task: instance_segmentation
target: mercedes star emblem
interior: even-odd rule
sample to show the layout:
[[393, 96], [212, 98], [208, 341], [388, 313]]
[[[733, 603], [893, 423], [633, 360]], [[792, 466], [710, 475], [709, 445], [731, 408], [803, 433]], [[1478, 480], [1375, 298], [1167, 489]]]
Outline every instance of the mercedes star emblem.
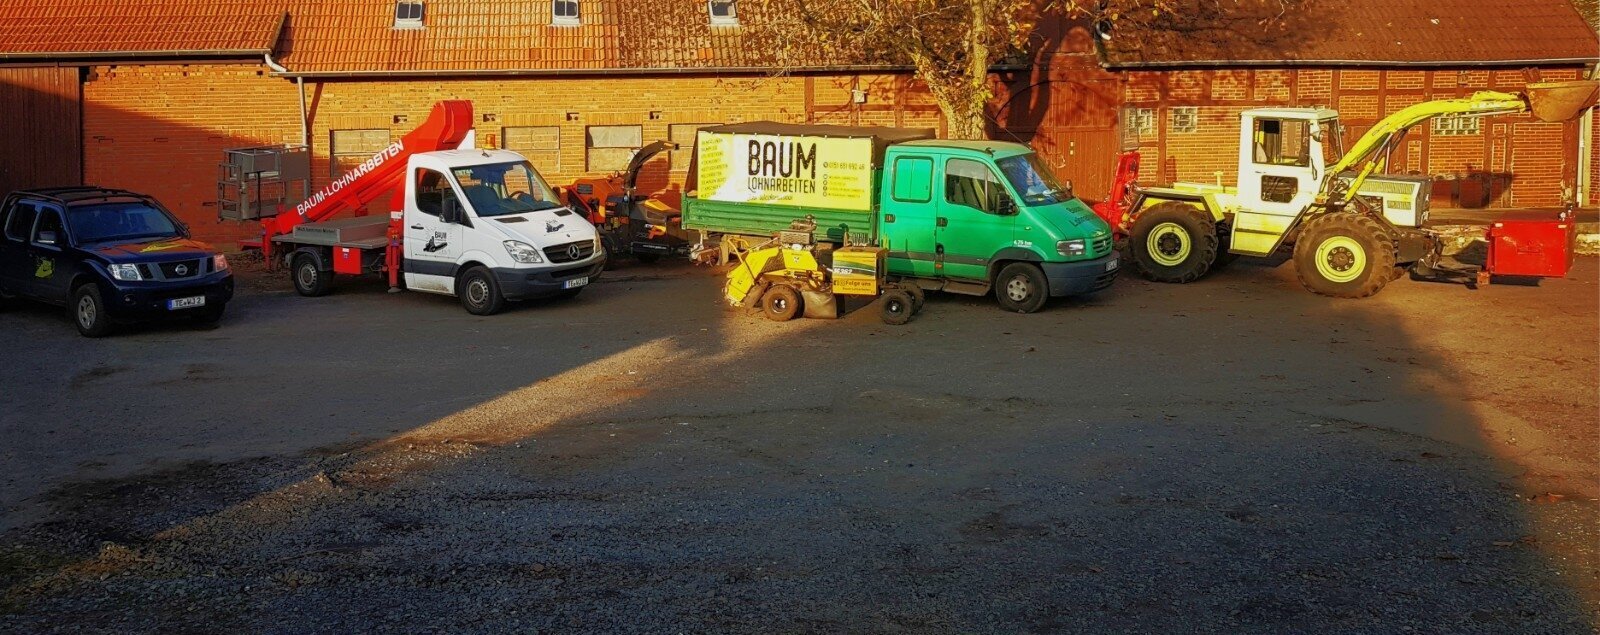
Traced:
[[581, 246], [577, 244], [571, 244], [567, 249], [567, 253], [570, 259], [575, 260], [579, 259], [581, 256]]

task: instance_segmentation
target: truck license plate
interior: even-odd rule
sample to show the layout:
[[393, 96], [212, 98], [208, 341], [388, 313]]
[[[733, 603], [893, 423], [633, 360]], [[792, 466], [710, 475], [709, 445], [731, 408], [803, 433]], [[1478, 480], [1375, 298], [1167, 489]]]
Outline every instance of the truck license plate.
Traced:
[[200, 307], [204, 306], [206, 298], [203, 296], [193, 296], [195, 297], [178, 298], [168, 300], [167, 304], [168, 310], [176, 310]]
[[587, 285], [589, 281], [589, 277], [579, 277], [581, 278], [576, 278], [565, 281], [563, 287], [566, 289], [571, 289], [581, 287]]
[[1116, 270], [1119, 265], [1119, 259], [1114, 258], [1107, 263], [1105, 269], [1107, 272]]

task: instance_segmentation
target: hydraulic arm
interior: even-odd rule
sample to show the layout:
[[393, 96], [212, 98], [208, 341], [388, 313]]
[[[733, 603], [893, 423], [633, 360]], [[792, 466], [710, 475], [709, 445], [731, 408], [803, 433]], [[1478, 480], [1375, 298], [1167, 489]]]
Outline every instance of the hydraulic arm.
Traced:
[[471, 101], [447, 100], [435, 104], [429, 117], [423, 124], [322, 188], [292, 209], [282, 209], [278, 214], [263, 221], [263, 234], [260, 248], [271, 263], [272, 238], [290, 233], [302, 223], [326, 220], [344, 211], [360, 214], [368, 204], [385, 194], [403, 195], [403, 181], [409, 157], [417, 153], [453, 149], [459, 146], [472, 129], [473, 111]]
[[[1327, 169], [1327, 183], [1333, 183], [1337, 175], [1360, 165], [1357, 176], [1345, 192], [1349, 194], [1358, 191], [1369, 175], [1382, 168], [1387, 156], [1386, 150], [1412, 126], [1435, 117], [1446, 116], [1467, 116], [1474, 117], [1532, 112], [1538, 120], [1557, 122], [1573, 119], [1585, 109], [1595, 105], [1600, 84], [1591, 80], [1554, 83], [1529, 84], [1523, 93], [1481, 91], [1465, 98], [1426, 101], [1402, 109], [1382, 119], [1364, 134], [1339, 161]], [[1328, 201], [1337, 204], [1343, 201]]]

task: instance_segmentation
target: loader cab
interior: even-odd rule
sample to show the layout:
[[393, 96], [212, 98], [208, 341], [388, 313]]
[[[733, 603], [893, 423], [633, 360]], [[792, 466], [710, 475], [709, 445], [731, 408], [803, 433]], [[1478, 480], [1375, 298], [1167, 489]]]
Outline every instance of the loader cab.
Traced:
[[1239, 180], [1239, 196], [1241, 204], [1264, 212], [1282, 215], [1296, 215], [1310, 204], [1320, 190], [1328, 166], [1337, 162], [1342, 153], [1337, 111], [1315, 108], [1270, 108], [1246, 110], [1242, 113]]

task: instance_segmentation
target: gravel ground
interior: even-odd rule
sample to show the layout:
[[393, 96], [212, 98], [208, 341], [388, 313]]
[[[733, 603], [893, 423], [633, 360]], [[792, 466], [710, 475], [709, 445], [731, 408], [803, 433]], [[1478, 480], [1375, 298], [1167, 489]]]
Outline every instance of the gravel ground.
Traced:
[[102, 341], [81, 340], [57, 312], [29, 307], [0, 316], [0, 347], [8, 352], [0, 397], [0, 631], [81, 633], [340, 632], [1288, 633], [1593, 633], [1600, 622], [1600, 488], [1598, 263], [1584, 258], [1568, 280], [1475, 289], [1402, 280], [1369, 301], [1326, 300], [1299, 290], [1289, 269], [1239, 263], [1191, 286], [1153, 285], [1129, 278], [1092, 300], [1056, 302], [1041, 315], [1008, 315], [984, 300], [936, 296], [912, 325], [887, 328], [870, 315], [775, 324], [721, 310], [714, 275], [682, 267], [624, 267], [575, 301], [525, 305], [496, 318], [472, 318], [450, 300], [353, 284], [321, 300], [292, 297], [277, 280], [253, 277], [218, 330], [156, 325]]

